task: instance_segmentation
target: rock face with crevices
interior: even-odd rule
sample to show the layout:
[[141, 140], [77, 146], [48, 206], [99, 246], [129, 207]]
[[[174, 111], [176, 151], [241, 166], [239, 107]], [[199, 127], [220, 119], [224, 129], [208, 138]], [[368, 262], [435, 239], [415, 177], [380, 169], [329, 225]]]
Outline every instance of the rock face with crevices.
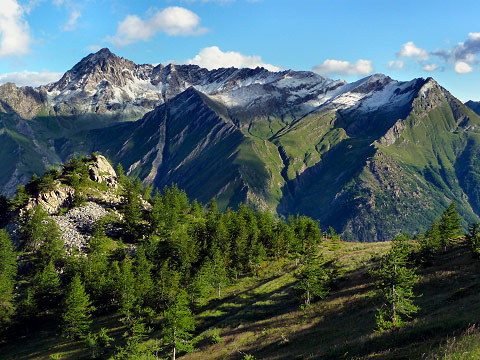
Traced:
[[102, 155], [97, 155], [96, 160], [93, 164], [89, 166], [89, 174], [91, 180], [100, 183], [104, 183], [108, 186], [114, 188], [118, 188], [117, 180], [117, 176], [115, 171], [108, 160]]
[[25, 207], [25, 210], [29, 210], [35, 208], [36, 206], [40, 206], [51, 215], [57, 213], [61, 208], [65, 208], [71, 205], [75, 191], [74, 189], [68, 186], [63, 185], [59, 185], [53, 190], [49, 192], [45, 193], [41, 193], [35, 198], [30, 199]]

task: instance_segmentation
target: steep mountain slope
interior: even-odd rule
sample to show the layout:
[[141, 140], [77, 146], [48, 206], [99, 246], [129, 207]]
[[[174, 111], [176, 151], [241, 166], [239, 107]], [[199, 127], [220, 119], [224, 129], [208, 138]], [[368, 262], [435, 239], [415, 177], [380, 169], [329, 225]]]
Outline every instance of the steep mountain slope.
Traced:
[[[243, 202], [287, 216], [291, 214], [306, 214], [319, 220], [322, 227], [331, 225], [349, 239], [368, 241], [389, 239], [400, 231], [419, 231], [432, 221], [450, 201], [456, 201], [466, 221], [476, 221], [480, 212], [480, 162], [477, 157], [480, 146], [480, 117], [431, 78], [400, 82], [378, 73], [353, 83], [331, 80], [310, 72], [270, 72], [264, 69], [219, 69], [211, 71], [190, 65], [137, 65], [103, 49], [86, 57], [65, 74], [59, 82], [35, 89], [4, 85], [1, 99], [9, 121], [3, 121], [3, 134], [18, 148], [17, 152], [34, 152], [34, 156], [17, 157], [4, 166], [0, 180], [4, 193], [12, 194], [14, 187], [33, 173], [77, 155], [99, 151], [122, 163], [128, 172], [157, 187], [176, 183], [192, 197], [205, 202], [216, 196], [222, 209]], [[18, 133], [25, 137], [23, 142], [13, 135]]]
[[466, 102], [465, 105], [472, 109], [476, 113], [480, 115], [480, 102], [478, 101], [474, 101], [470, 100]]

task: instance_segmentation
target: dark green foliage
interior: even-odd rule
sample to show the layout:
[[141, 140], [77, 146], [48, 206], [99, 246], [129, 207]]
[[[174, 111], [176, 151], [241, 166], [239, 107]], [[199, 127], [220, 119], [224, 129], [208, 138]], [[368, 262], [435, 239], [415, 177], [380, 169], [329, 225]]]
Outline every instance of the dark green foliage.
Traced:
[[461, 218], [456, 209], [456, 203], [452, 202], [442, 215], [439, 225], [441, 237], [441, 246], [445, 252], [447, 246], [449, 246], [451, 239], [459, 235], [462, 227], [461, 222]]
[[141, 222], [142, 218], [141, 195], [143, 187], [140, 181], [127, 178], [123, 182], [123, 189], [121, 193], [122, 199], [122, 205], [121, 212], [124, 217], [123, 221], [125, 230], [124, 232], [126, 240], [130, 242], [139, 240], [141, 236]]
[[179, 291], [174, 300], [169, 304], [164, 312], [164, 320], [163, 341], [168, 348], [172, 350], [172, 359], [175, 360], [178, 351], [189, 351], [193, 348], [189, 341], [195, 328], [192, 313], [189, 307], [187, 294], [184, 290]]
[[142, 318], [133, 318], [131, 322], [127, 325], [127, 330], [124, 335], [127, 343], [124, 347], [119, 349], [115, 355], [114, 359], [149, 359], [148, 355], [152, 355], [150, 349], [141, 343], [148, 337], [148, 334], [153, 330], [147, 327]]
[[33, 287], [35, 304], [38, 310], [43, 312], [47, 312], [53, 308], [57, 307], [61, 293], [60, 284], [60, 279], [54, 265], [53, 261], [50, 261], [42, 270], [36, 273], [33, 280]]
[[89, 331], [91, 322], [91, 313], [95, 310], [90, 301], [89, 297], [79, 276], [76, 274], [67, 288], [65, 302], [63, 306], [62, 323], [62, 333], [68, 338], [77, 339], [81, 339], [86, 337]]
[[19, 185], [16, 190], [15, 194], [15, 198], [11, 201], [12, 210], [16, 210], [26, 205], [27, 202], [29, 198], [29, 194], [28, 194], [24, 185]]
[[105, 353], [111, 342], [115, 339], [107, 335], [107, 330], [102, 327], [98, 333], [88, 333], [85, 339], [85, 344], [90, 350], [94, 359], [98, 358]]
[[10, 200], [6, 197], [5, 196], [0, 194], [0, 227], [2, 227], [6, 224], [9, 219], [9, 215], [11, 208], [12, 205]]
[[420, 259], [423, 263], [428, 264], [432, 261], [434, 255], [442, 249], [442, 243], [441, 232], [439, 223], [436, 219], [430, 226], [424, 235], [421, 235], [418, 240], [419, 246]]
[[2, 228], [0, 231], [0, 332], [6, 328], [11, 321], [11, 319], [15, 311], [15, 278], [17, 274], [17, 265], [16, 254], [9, 235]]
[[480, 255], [480, 224], [478, 223], [471, 223], [473, 224], [469, 224], [468, 229], [469, 232], [465, 236], [471, 247], [473, 252], [478, 255]]
[[109, 289], [107, 285], [109, 261], [108, 258], [109, 253], [108, 248], [108, 239], [105, 235], [102, 229], [97, 229], [93, 237], [89, 241], [89, 252], [86, 261], [84, 273], [85, 285], [88, 293], [92, 295], [92, 298], [98, 306], [104, 306], [108, 304], [109, 293]]
[[135, 279], [132, 267], [133, 267], [133, 262], [131, 258], [127, 257], [122, 261], [120, 268], [120, 276], [117, 285], [119, 294], [118, 301], [118, 306], [120, 311], [124, 317], [126, 324], [130, 322], [133, 316], [133, 312], [136, 305], [137, 300], [135, 288], [136, 279]]
[[404, 235], [400, 235], [392, 243], [391, 248], [387, 254], [383, 256], [379, 266], [371, 272], [377, 279], [377, 286], [384, 302], [381, 307], [377, 309], [377, 315], [376, 320], [378, 328], [381, 331], [398, 327], [408, 318], [409, 318], [420, 309], [413, 302], [414, 297], [413, 288], [419, 278], [416, 274], [416, 270], [411, 264], [412, 247], [410, 243], [410, 239]]
[[318, 254], [318, 250], [316, 247], [312, 247], [305, 256], [304, 262], [298, 272], [297, 277], [299, 281], [297, 286], [297, 290], [304, 302], [304, 306], [309, 306], [314, 299], [318, 298], [323, 299], [329, 294], [329, 287], [331, 280], [329, 272], [326, 268], [326, 264], [321, 255]]

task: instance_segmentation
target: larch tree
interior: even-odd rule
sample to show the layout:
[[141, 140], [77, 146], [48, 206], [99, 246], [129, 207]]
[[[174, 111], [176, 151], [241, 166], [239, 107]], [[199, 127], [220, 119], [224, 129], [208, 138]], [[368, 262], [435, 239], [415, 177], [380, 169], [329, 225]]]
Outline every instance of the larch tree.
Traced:
[[192, 333], [195, 329], [194, 320], [190, 309], [186, 292], [180, 289], [174, 301], [169, 304], [164, 312], [164, 329], [163, 333], [164, 335], [163, 340], [167, 346], [172, 349], [172, 359], [175, 360], [178, 351], [190, 351], [192, 346], [189, 340], [192, 336]]
[[459, 235], [461, 228], [462, 228], [461, 221], [462, 220], [456, 208], [456, 203], [452, 202], [442, 215], [439, 225], [441, 237], [441, 245], [444, 252], [445, 252], [447, 247], [450, 245], [451, 239]]
[[68, 287], [66, 293], [65, 303], [64, 304], [62, 318], [63, 322], [62, 331], [67, 338], [78, 339], [84, 339], [90, 330], [91, 318], [91, 314], [95, 309], [91, 304], [89, 297], [79, 276], [75, 275]]
[[15, 304], [14, 299], [15, 295], [14, 291], [15, 287], [15, 279], [17, 272], [17, 267], [16, 254], [9, 235], [3, 228], [0, 232], [0, 331], [10, 323], [11, 318], [15, 311]]
[[378, 267], [371, 272], [377, 279], [377, 286], [384, 302], [382, 306], [377, 311], [376, 322], [379, 330], [381, 331], [399, 327], [404, 321], [404, 319], [410, 317], [420, 309], [414, 304], [413, 300], [415, 297], [413, 289], [419, 278], [414, 267], [411, 266], [410, 258], [412, 250], [409, 240], [405, 235], [401, 235], [394, 240], [388, 253], [384, 255]]

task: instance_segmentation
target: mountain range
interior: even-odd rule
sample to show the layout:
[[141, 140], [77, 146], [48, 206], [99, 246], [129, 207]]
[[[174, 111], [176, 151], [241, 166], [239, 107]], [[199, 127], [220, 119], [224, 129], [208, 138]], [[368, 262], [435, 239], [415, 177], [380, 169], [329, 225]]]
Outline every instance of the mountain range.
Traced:
[[285, 216], [300, 214], [318, 219], [322, 228], [331, 226], [348, 240], [373, 241], [388, 240], [400, 232], [420, 232], [454, 200], [466, 222], [479, 221], [480, 209], [480, 104], [472, 101], [464, 104], [431, 78], [400, 82], [378, 73], [352, 83], [329, 79], [312, 72], [292, 71], [270, 72], [263, 68], [249, 69], [224, 68], [209, 70], [193, 65], [138, 65], [103, 49], [82, 59], [57, 82], [36, 88], [20, 87], [10, 83], [0, 86], [0, 191], [12, 197], [17, 186], [26, 182], [33, 173], [41, 174], [50, 167], [61, 163], [72, 157], [97, 151], [106, 155], [115, 163], [121, 163], [128, 173], [157, 188], [175, 183], [191, 197], [206, 203], [215, 196], [220, 208], [235, 207], [241, 202]]

